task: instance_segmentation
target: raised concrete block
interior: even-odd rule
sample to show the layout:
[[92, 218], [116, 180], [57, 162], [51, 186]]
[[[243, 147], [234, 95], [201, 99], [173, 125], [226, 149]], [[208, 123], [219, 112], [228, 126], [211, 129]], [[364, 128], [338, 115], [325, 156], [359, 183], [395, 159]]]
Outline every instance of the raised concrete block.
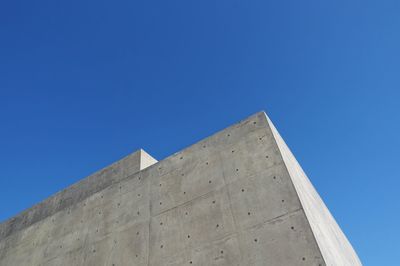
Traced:
[[362, 265], [355, 252], [271, 122], [264, 112], [260, 112], [159, 162], [141, 150], [88, 177], [0, 225], [0, 265], [32, 265], [36, 266], [65, 265], [108, 265], [112, 266], [135, 265], [159, 266], [174, 265], [230, 266], [291, 265]]

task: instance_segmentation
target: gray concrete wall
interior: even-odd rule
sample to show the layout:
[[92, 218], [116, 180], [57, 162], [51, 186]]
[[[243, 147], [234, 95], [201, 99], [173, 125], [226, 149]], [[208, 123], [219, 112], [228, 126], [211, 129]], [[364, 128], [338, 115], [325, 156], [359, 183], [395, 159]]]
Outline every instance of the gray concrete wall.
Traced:
[[[1, 225], [0, 252], [0, 265], [33, 265], [37, 266], [58, 265], [161, 265], [220, 265], [326, 265], [302, 204], [264, 113], [259, 113], [239, 123], [234, 125], [155, 164], [150, 158], [147, 169], [114, 178], [101, 189], [66, 206], [52, 211], [40, 210], [49, 206], [40, 204], [34, 207], [39, 214], [25, 226], [15, 227], [9, 221]], [[144, 165], [147, 159], [142, 159]]]

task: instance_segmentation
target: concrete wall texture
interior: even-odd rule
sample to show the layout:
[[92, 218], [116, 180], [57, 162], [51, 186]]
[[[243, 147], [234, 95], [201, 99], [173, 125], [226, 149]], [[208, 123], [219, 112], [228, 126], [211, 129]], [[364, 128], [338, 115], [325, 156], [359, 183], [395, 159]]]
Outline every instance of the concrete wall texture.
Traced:
[[0, 265], [65, 266], [73, 265], [114, 266], [137, 265], [165, 266], [180, 265], [224, 266], [289, 265], [362, 265], [352, 247], [273, 125], [264, 112], [260, 112], [214, 135], [159, 162], [142, 150], [138, 151], [60, 192], [0, 225]]

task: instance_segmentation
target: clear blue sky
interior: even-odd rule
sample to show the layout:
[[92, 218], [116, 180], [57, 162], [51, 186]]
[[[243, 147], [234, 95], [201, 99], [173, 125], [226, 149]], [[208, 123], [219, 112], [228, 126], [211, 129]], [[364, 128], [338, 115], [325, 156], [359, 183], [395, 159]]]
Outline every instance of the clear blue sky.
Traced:
[[365, 265], [398, 265], [400, 205], [399, 195], [400, 101], [400, 0], [369, 1], [353, 0], [323, 1], [239, 1], [235, 0], [201, 1], [100, 1], [96, 0], [46, 1], [27, 1], [15, 0], [0, 2], [0, 220], [4, 220], [138, 148], [143, 148], [155, 157], [161, 159], [259, 110], [266, 110], [354, 246]]

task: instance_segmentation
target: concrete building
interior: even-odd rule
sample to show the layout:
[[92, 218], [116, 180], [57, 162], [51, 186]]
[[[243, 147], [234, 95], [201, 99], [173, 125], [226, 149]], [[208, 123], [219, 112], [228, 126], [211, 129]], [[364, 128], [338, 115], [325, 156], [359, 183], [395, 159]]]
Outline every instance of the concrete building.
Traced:
[[102, 266], [149, 265], [153, 266], [194, 265], [208, 266], [317, 265], [362, 265], [354, 250], [273, 125], [264, 112], [260, 112], [159, 162], [142, 150], [136, 152], [80, 181], [16, 216], [0, 224], [0, 266], [22, 266], [85, 265]]

